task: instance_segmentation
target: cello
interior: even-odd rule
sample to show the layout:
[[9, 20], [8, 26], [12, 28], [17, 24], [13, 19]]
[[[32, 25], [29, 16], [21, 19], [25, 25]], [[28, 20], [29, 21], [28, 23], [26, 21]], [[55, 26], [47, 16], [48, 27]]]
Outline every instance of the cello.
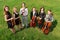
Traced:
[[32, 16], [32, 20], [30, 22], [30, 27], [35, 27], [36, 26], [36, 22], [34, 21], [36, 21], [36, 17], [34, 16]]
[[47, 35], [49, 32], [50, 28], [52, 24], [52, 22], [45, 22], [42, 28], [43, 33]]

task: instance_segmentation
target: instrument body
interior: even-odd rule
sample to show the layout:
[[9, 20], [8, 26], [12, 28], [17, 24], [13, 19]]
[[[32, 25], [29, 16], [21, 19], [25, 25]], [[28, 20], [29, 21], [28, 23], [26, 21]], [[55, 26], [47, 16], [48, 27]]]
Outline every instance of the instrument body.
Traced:
[[42, 32], [43, 30], [44, 34], [48, 34], [50, 30], [50, 28], [52, 24], [52, 22], [45, 22], [42, 28]]
[[35, 27], [36, 26], [36, 22], [34, 21], [36, 21], [36, 17], [34, 16], [33, 15], [31, 22], [30, 20], [30, 25], [31, 27]]

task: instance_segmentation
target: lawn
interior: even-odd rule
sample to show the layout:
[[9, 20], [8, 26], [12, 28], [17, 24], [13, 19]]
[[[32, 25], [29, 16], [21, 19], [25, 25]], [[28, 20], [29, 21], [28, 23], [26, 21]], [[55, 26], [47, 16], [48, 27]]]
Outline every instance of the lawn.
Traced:
[[[0, 40], [60, 40], [60, 13], [59, 15], [60, 11], [60, 0], [0, 0]], [[43, 30], [39, 30], [38, 27], [33, 28], [29, 27], [31, 28], [26, 28], [21, 31], [17, 32], [16, 34], [12, 34], [12, 32], [8, 29], [7, 24], [4, 20], [4, 16], [3, 12], [4, 14], [3, 9], [4, 5], [8, 5], [10, 7], [10, 11], [12, 14], [12, 11], [13, 7], [17, 7], [18, 11], [19, 11], [21, 7], [21, 3], [24, 2], [25, 2], [27, 7], [28, 7], [29, 12], [28, 19], [30, 22], [30, 12], [33, 6], [34, 7], [35, 7], [39, 10], [41, 6], [44, 6], [47, 14], [47, 10], [50, 9], [51, 9], [54, 15], [55, 22], [54, 20], [53, 25], [51, 28], [51, 30], [49, 34], [47, 35], [46, 35], [41, 31]], [[17, 31], [16, 25], [15, 28]], [[21, 16], [20, 17], [21, 19]]]

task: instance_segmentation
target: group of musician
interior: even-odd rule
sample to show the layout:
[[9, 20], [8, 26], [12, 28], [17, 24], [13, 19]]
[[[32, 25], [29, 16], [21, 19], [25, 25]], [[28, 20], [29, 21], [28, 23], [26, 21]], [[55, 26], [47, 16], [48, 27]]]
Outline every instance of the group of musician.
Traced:
[[[45, 8], [43, 7], [40, 8], [39, 13], [35, 7], [33, 7], [31, 12], [30, 13], [30, 22], [28, 22], [28, 8], [27, 8], [25, 3], [23, 1], [22, 6], [19, 12], [18, 12], [16, 7], [13, 8], [13, 14], [10, 13], [9, 8], [8, 6], [4, 6], [4, 13], [5, 21], [7, 22], [9, 30], [10, 29], [14, 34], [16, 31], [14, 27], [16, 25], [18, 29], [19, 30], [23, 29], [25, 26], [27, 29], [28, 26], [32, 27], [35, 27], [37, 24], [38, 26], [43, 32], [43, 33], [48, 34], [51, 26], [52, 26], [53, 19], [53, 15], [51, 10], [48, 10], [46, 15], [45, 10]], [[20, 19], [19, 13], [22, 17], [22, 19]], [[28, 24], [29, 24], [30, 25], [28, 25]]]

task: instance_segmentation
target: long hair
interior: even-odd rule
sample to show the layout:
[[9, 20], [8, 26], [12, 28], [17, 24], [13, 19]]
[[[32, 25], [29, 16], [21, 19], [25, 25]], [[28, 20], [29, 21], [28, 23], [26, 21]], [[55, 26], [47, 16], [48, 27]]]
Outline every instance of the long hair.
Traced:
[[40, 8], [40, 13], [42, 8], [43, 8], [44, 14], [45, 12], [45, 8], [43, 7]]
[[6, 4], [4, 7], [4, 15], [7, 15], [7, 11], [5, 9], [7, 6], [9, 10], [9, 8]]

